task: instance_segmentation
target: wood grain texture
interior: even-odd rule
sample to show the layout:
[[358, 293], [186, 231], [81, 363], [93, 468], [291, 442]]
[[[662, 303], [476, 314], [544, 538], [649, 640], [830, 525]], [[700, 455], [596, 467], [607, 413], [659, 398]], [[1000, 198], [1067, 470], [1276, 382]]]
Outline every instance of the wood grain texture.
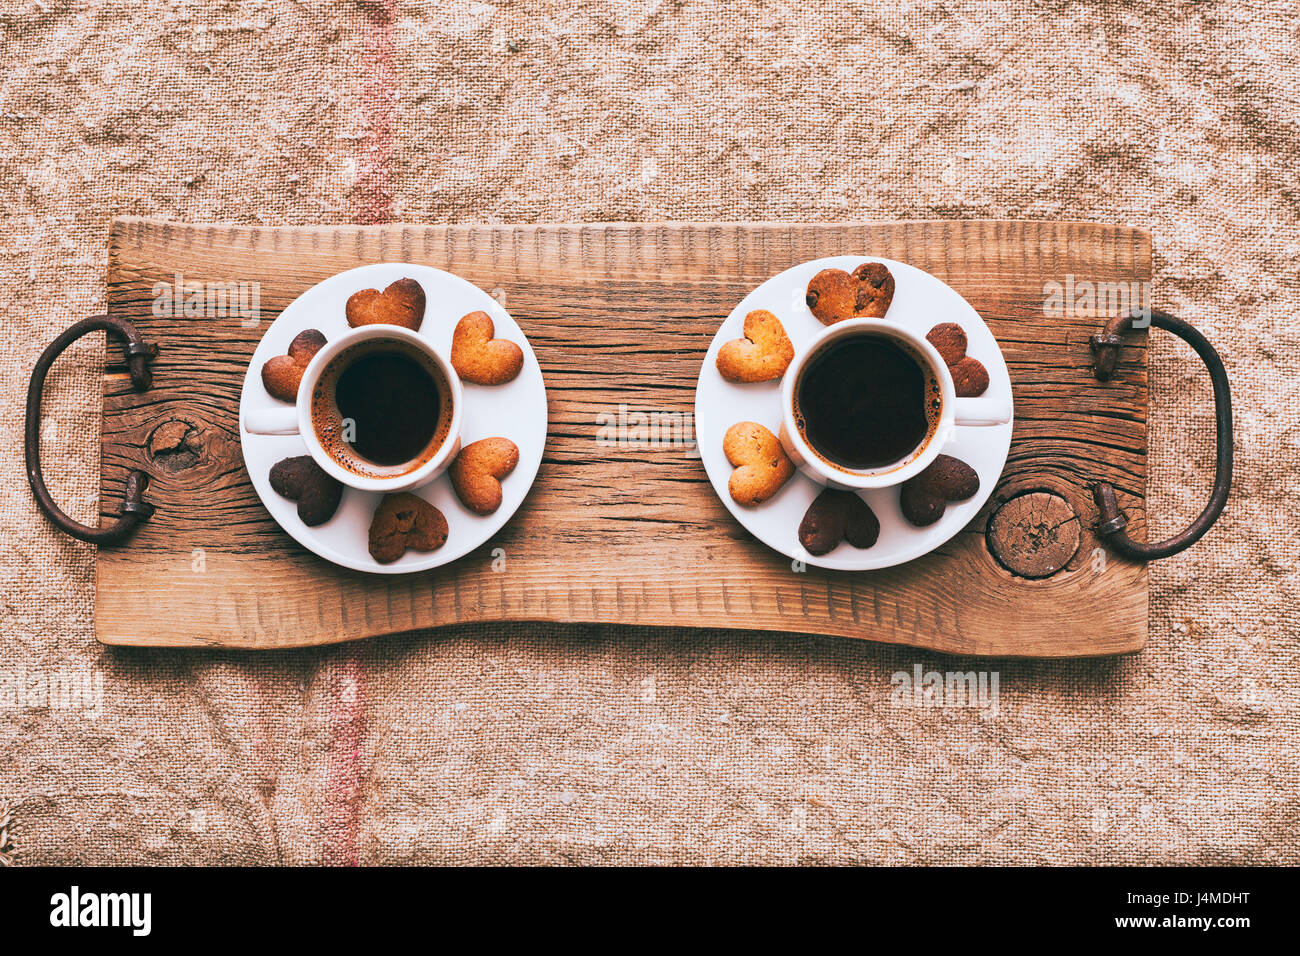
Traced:
[[[1146, 569], [1109, 554], [1099, 571], [1088, 481], [1112, 481], [1139, 536], [1142, 532], [1146, 469], [1146, 350], [1140, 337], [1124, 349], [1117, 378], [1104, 386], [1091, 378], [1087, 338], [1108, 314], [1046, 315], [1044, 285], [1050, 281], [1134, 282], [1150, 280], [1150, 238], [1144, 231], [1095, 224], [981, 221], [830, 225], [703, 224], [268, 228], [183, 224], [127, 219], [112, 224], [108, 308], [162, 346], [150, 392], [134, 393], [112, 349], [105, 381], [101, 510], [114, 514], [127, 470], [139, 466], [155, 477], [147, 495], [159, 510], [125, 546], [99, 551], [96, 630], [105, 644], [281, 647], [316, 644], [464, 621], [578, 621], [765, 629], [859, 637], [973, 655], [1084, 656], [1136, 651], [1147, 637]], [[754, 541], [717, 501], [697, 455], [679, 443], [642, 447], [600, 443], [601, 416], [627, 411], [690, 417], [701, 360], [719, 323], [748, 291], [776, 272], [808, 259], [844, 253], [879, 255], [913, 263], [953, 285], [984, 316], [1003, 347], [1013, 382], [1017, 418], [1008, 464], [994, 496], [968, 527], [939, 551], [902, 567], [867, 574], [793, 569], [789, 560]], [[377, 261], [411, 261], [447, 269], [499, 296], [530, 338], [547, 382], [551, 432], [537, 482], [518, 513], [490, 542], [448, 567], [414, 575], [371, 576], [330, 566], [282, 533], [262, 507], [243, 470], [236, 427], [239, 390], [252, 350], [272, 319], [307, 287], [341, 270]], [[988, 517], [1006, 500], [1025, 491], [1049, 491], [1066, 499], [1081, 519], [1081, 544], [1067, 567], [1041, 581], [1016, 577], [990, 555], [984, 533]], [[260, 282], [261, 324], [247, 328], [238, 317], [155, 317], [155, 284], [179, 275], [189, 282]], [[504, 569], [492, 568], [495, 548], [505, 549]]]

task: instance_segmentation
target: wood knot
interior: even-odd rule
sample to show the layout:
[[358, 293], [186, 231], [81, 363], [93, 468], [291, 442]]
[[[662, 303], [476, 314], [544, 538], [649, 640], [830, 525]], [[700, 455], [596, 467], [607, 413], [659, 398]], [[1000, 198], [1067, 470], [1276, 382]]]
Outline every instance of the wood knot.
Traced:
[[170, 420], [156, 427], [150, 434], [146, 443], [147, 451], [151, 460], [156, 463], [163, 472], [173, 474], [191, 467], [197, 463], [201, 457], [202, 447], [199, 429], [191, 423], [180, 420]]
[[1019, 495], [1006, 501], [990, 519], [986, 535], [988, 547], [1000, 564], [1015, 575], [1033, 579], [1049, 577], [1067, 565], [1079, 548], [1081, 539], [1080, 522], [1070, 503], [1061, 496], [1046, 491], [1036, 491]]

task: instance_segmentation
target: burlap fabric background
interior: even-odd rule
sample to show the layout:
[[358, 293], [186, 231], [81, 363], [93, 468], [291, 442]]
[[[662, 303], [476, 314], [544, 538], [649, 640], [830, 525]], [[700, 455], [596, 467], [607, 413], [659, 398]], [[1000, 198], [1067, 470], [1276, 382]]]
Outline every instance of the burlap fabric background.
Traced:
[[[1300, 11], [1294, 3], [1018, 4], [947, 2], [714, 4], [700, 2], [484, 3], [167, 2], [82, 4], [12, 0], [0, 15], [0, 388], [0, 570], [3, 592], [0, 673], [37, 689], [0, 707], [0, 821], [11, 804], [17, 862], [1180, 862], [1299, 863], [1297, 638], [1300, 423], [1300, 168]], [[107, 223], [122, 213], [237, 222], [507, 222], [696, 219], [804, 221], [915, 217], [1065, 217], [1144, 225], [1156, 237], [1156, 302], [1194, 321], [1222, 348], [1235, 391], [1238, 474], [1229, 509], [1211, 535], [1191, 553], [1153, 565], [1151, 643], [1140, 656], [1089, 663], [1000, 662], [1000, 713], [890, 707], [894, 671], [965, 663], [854, 641], [688, 631], [535, 626], [465, 628], [294, 654], [121, 652], [100, 648], [92, 637], [94, 550], [54, 534], [32, 506], [21, 464], [22, 395], [35, 356], [61, 327], [103, 307]], [[1151, 509], [1157, 533], [1172, 532], [1201, 507], [1213, 466], [1208, 385], [1188, 349], [1155, 339]], [[95, 512], [101, 340], [60, 363], [46, 395], [45, 451], [57, 498], [84, 519]], [[59, 676], [103, 681], [99, 715], [38, 697]]]

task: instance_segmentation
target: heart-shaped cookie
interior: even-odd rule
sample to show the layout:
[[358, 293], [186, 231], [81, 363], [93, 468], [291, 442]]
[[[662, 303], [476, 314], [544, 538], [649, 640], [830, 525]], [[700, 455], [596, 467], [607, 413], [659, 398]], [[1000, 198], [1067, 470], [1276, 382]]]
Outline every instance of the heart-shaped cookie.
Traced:
[[285, 355], [274, 356], [263, 365], [261, 375], [264, 386], [269, 394], [278, 399], [291, 403], [296, 401], [297, 393], [305, 369], [315, 355], [327, 342], [323, 334], [315, 329], [305, 329], [293, 338]]
[[388, 285], [382, 292], [372, 288], [356, 292], [346, 301], [345, 316], [349, 327], [357, 327], [374, 324], [391, 324], [418, 331], [424, 319], [426, 298], [422, 286], [415, 279], [401, 278]]
[[743, 337], [724, 343], [717, 356], [716, 366], [720, 374], [729, 381], [741, 383], [755, 383], [781, 378], [794, 356], [794, 348], [782, 324], [774, 314], [766, 310], [755, 310], [747, 314], [743, 326]]
[[449, 476], [457, 496], [466, 507], [478, 514], [485, 515], [493, 513], [501, 505], [503, 493], [500, 481], [514, 469], [519, 460], [519, 450], [513, 441], [502, 437], [492, 437], [475, 441], [463, 447], [449, 468]]
[[856, 548], [869, 548], [877, 542], [880, 529], [879, 521], [869, 505], [856, 493], [828, 488], [820, 493], [810, 505], [799, 526], [798, 533], [799, 541], [810, 554], [818, 556], [832, 552], [843, 539]]
[[724, 436], [723, 449], [726, 458], [735, 468], [729, 480], [729, 492], [735, 501], [744, 506], [754, 506], [771, 498], [793, 475], [794, 467], [777, 437], [770, 430], [755, 422], [741, 422], [730, 427]]
[[900, 494], [900, 508], [905, 518], [914, 525], [922, 527], [935, 523], [944, 513], [948, 502], [967, 500], [978, 492], [980, 485], [978, 475], [968, 464], [954, 457], [940, 454], [926, 469], [902, 484]]
[[926, 338], [938, 351], [949, 368], [954, 383], [955, 393], [958, 397], [975, 397], [983, 394], [989, 384], [989, 377], [986, 369], [978, 360], [966, 355], [967, 337], [962, 327], [956, 323], [941, 323], [931, 329]]
[[889, 269], [881, 263], [869, 262], [859, 266], [849, 273], [839, 269], [825, 269], [817, 273], [807, 285], [806, 302], [811, 312], [824, 324], [828, 325], [851, 318], [869, 317], [883, 318], [891, 304], [895, 289], [895, 281]]
[[500, 385], [513, 380], [520, 372], [523, 362], [523, 352], [519, 345], [509, 340], [494, 338], [494, 322], [486, 312], [476, 311], [465, 315], [458, 323], [453, 334], [450, 357], [452, 366], [462, 379], [479, 385]]
[[379, 563], [390, 563], [400, 558], [408, 549], [425, 552], [437, 550], [448, 538], [448, 523], [440, 510], [417, 495], [403, 492], [385, 495], [374, 513], [369, 530], [369, 553]]
[[285, 458], [273, 466], [269, 474], [270, 484], [276, 493], [290, 500], [296, 501], [298, 517], [308, 526], [318, 526], [329, 520], [335, 513], [340, 503], [343, 489], [342, 484], [323, 470], [309, 455]]

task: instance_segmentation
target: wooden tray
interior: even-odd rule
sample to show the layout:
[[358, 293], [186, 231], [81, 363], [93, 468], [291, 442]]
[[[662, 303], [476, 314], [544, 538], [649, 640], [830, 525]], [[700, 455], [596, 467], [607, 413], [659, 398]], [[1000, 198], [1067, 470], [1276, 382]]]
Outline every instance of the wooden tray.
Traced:
[[[1047, 316], [1048, 282], [1144, 283], [1150, 279], [1150, 237], [1144, 231], [1095, 224], [981, 221], [830, 225], [705, 224], [262, 228], [121, 220], [112, 225], [108, 275], [109, 310], [161, 346], [150, 391], [134, 393], [114, 346], [105, 378], [101, 502], [115, 514], [126, 472], [138, 466], [154, 476], [147, 497], [158, 510], [125, 545], [98, 553], [96, 633], [105, 644], [268, 648], [317, 644], [465, 621], [569, 621], [776, 630], [857, 637], [977, 655], [1084, 656], [1137, 651], [1148, 632], [1146, 568], [1097, 550], [1088, 482], [1109, 479], [1140, 536], [1146, 491], [1146, 343], [1135, 337], [1114, 380], [1103, 386], [1090, 375], [1087, 338], [1110, 313], [1077, 308], [1065, 318]], [[601, 443], [601, 427], [620, 412], [658, 414], [662, 433], [690, 418], [701, 359], [721, 320], [750, 289], [777, 272], [802, 261], [847, 252], [912, 262], [952, 285], [985, 317], [1005, 352], [1014, 387], [1017, 420], [1007, 468], [991, 500], [967, 528], [939, 551], [907, 565], [874, 573], [800, 570], [744, 533], [716, 497], [695, 452], [675, 442], [648, 448]], [[259, 502], [243, 469], [236, 422], [240, 384], [253, 348], [271, 320], [304, 289], [335, 272], [373, 261], [424, 262], [456, 273], [498, 296], [530, 337], [548, 385], [550, 433], [537, 483], [517, 515], [492, 541], [448, 567], [411, 576], [370, 576], [337, 568], [307, 552], [279, 530]], [[250, 328], [238, 317], [156, 316], [157, 283], [260, 282], [261, 323]], [[1043, 563], [1039, 548], [1080, 542], [1064, 569], [1034, 581], [1013, 574], [989, 551], [988, 518], [1010, 499], [1021, 516], [999, 542], [1020, 569]]]

